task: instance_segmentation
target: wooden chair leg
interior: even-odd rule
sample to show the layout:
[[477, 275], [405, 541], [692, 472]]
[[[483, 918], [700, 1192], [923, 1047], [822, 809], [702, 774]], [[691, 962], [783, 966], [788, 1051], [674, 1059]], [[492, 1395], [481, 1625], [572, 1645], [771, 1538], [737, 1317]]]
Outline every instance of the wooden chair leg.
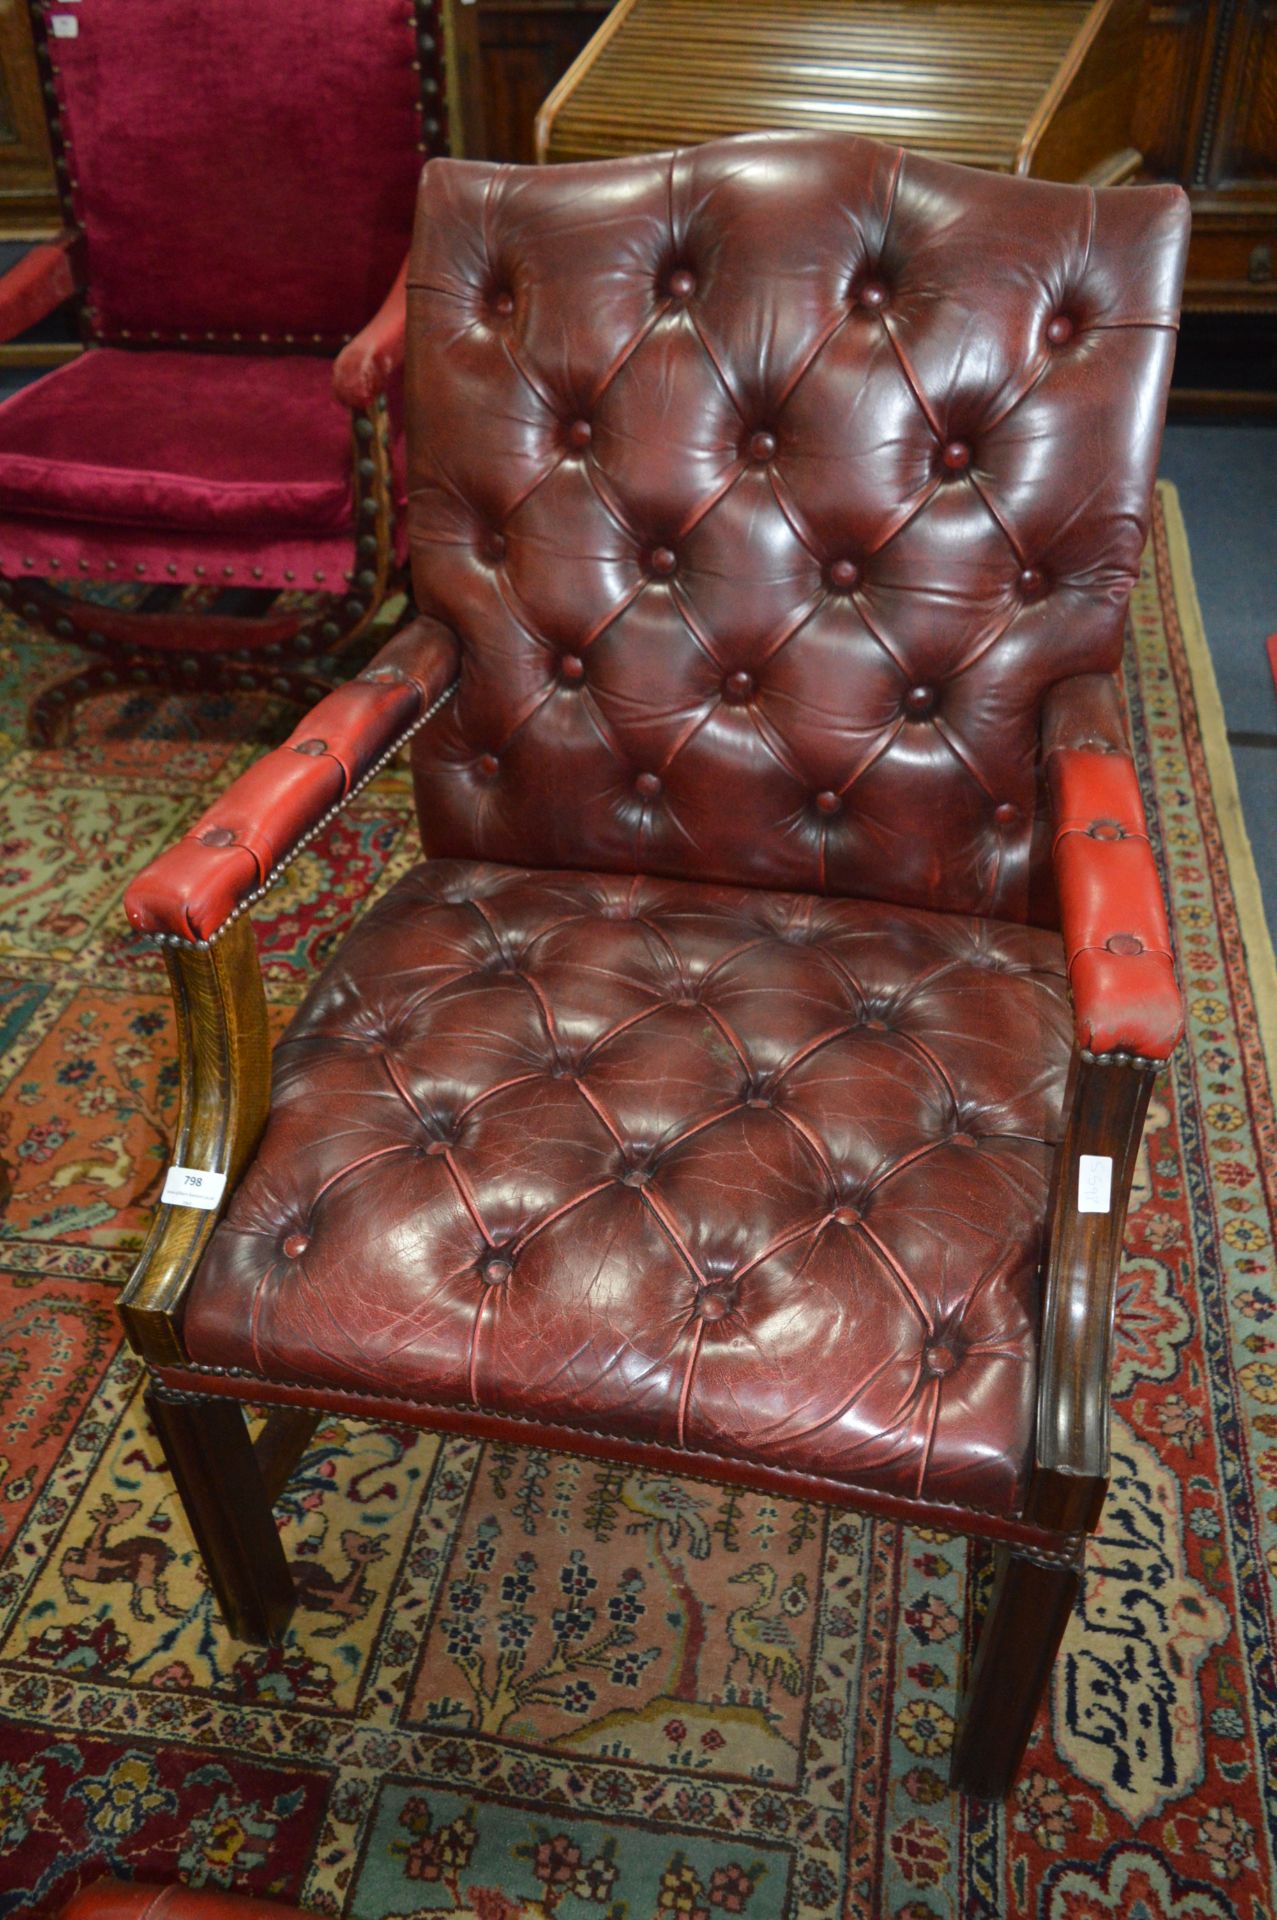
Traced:
[[234, 1637], [258, 1645], [277, 1644], [283, 1637], [295, 1604], [295, 1590], [271, 1509], [270, 1499], [239, 1402], [218, 1397], [187, 1395], [154, 1383], [147, 1390], [144, 1399], [227, 1628]]
[[1003, 1548], [998, 1551], [993, 1590], [973, 1658], [967, 1690], [960, 1710], [951, 1765], [951, 1786], [981, 1798], [1002, 1799], [1011, 1789], [1081, 1583], [1081, 1553], [1075, 1560], [1038, 1558], [1028, 1551]]

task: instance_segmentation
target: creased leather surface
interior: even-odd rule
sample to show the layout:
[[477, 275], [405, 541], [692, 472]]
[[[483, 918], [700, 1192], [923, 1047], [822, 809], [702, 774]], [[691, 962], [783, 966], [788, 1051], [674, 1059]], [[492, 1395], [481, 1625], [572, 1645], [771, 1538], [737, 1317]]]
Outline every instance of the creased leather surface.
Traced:
[[191, 1359], [279, 1378], [400, 1394], [785, 1466], [915, 1499], [957, 1500], [998, 1514], [1017, 1511], [1031, 1442], [1038, 1258], [1071, 1038], [1061, 945], [1052, 933], [960, 917], [695, 884], [440, 861], [417, 868], [360, 922], [278, 1047], [270, 1129], [195, 1278], [184, 1331]]
[[410, 276], [411, 526], [417, 600], [462, 638], [461, 694], [415, 746], [416, 781], [429, 851], [521, 863], [683, 875], [1051, 921], [1050, 831], [1037, 777], [1040, 705], [1053, 682], [1117, 666], [1126, 604], [1145, 536], [1187, 235], [1187, 202], [1176, 188], [1092, 190], [974, 173], [860, 139], [757, 135], [665, 156], [534, 170], [442, 161], [425, 169]]

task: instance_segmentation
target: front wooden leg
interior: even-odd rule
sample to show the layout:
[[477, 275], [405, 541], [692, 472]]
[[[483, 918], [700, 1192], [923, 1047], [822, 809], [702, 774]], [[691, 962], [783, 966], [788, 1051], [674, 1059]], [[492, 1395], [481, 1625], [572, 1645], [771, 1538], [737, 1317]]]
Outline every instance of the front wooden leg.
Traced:
[[951, 1786], [986, 1799], [1004, 1799], [1012, 1786], [1081, 1583], [1081, 1546], [1074, 1557], [1067, 1555], [1035, 1557], [1030, 1550], [999, 1549], [993, 1591], [976, 1647], [966, 1694], [960, 1710], [951, 1765]]
[[239, 1402], [221, 1397], [188, 1395], [154, 1382], [146, 1390], [145, 1403], [229, 1633], [258, 1646], [278, 1644], [283, 1638], [296, 1602], [295, 1588], [275, 1523], [268, 1493]]

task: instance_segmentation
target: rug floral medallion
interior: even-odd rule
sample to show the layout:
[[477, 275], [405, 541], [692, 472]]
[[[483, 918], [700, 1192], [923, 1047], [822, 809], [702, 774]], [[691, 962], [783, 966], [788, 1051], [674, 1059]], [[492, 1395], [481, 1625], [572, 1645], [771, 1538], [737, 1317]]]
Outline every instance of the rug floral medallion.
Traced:
[[[1277, 1565], [1277, 1307], [1271, 1234], [1277, 1136], [1246, 960], [1259, 934], [1240, 922], [1203, 748], [1185, 631], [1193, 617], [1174, 498], [1164, 491], [1131, 620], [1127, 699], [1190, 1004], [1191, 1038], [1157, 1088], [1140, 1160], [1119, 1303], [1112, 1488], [1080, 1603], [1014, 1794], [1004, 1808], [957, 1804], [945, 1787], [957, 1677], [969, 1631], [967, 1549], [958, 1538], [556, 1454], [335, 1421], [323, 1426], [278, 1509], [301, 1603], [282, 1649], [245, 1649], [222, 1630], [141, 1408], [139, 1374], [112, 1316], [162, 1180], [177, 1091], [163, 969], [126, 934], [119, 902], [129, 874], [176, 834], [289, 716], [254, 705], [104, 700], [85, 711], [73, 747], [34, 754], [21, 745], [26, 700], [75, 659], [9, 621], [0, 635], [0, 1155], [13, 1184], [0, 1241], [0, 1916], [45, 1916], [103, 1872], [278, 1896], [330, 1915], [583, 1920], [1002, 1920], [1264, 1920], [1274, 1912], [1277, 1727], [1273, 1610]], [[266, 900], [257, 924], [277, 1028], [356, 911], [416, 858], [408, 777], [394, 767], [367, 789]]]

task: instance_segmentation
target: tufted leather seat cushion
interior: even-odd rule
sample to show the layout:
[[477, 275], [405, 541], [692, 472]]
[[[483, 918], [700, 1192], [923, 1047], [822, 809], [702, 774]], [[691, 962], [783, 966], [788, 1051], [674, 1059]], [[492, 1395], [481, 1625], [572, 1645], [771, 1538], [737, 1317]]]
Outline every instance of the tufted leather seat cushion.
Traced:
[[890, 1496], [1017, 1512], [1031, 1447], [1039, 1254], [1071, 1040], [1063, 952], [1054, 933], [976, 918], [701, 884], [442, 860], [420, 865], [367, 914], [325, 970], [277, 1051], [269, 1130], [194, 1279], [184, 1330], [191, 1359], [282, 1380], [504, 1415], [699, 1452], [829, 1477]]

